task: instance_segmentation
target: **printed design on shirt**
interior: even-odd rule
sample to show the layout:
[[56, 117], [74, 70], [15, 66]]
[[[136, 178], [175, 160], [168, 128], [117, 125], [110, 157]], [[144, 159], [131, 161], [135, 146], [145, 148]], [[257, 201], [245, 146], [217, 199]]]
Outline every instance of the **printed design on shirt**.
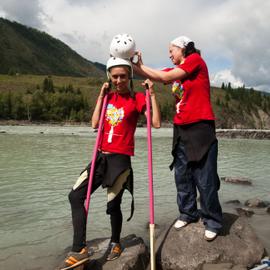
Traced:
[[109, 104], [107, 105], [106, 114], [106, 119], [109, 123], [112, 126], [116, 126], [120, 123], [121, 123], [124, 117], [124, 109], [122, 108], [118, 109], [111, 104]]
[[172, 94], [180, 100], [182, 99], [183, 93], [183, 86], [180, 81], [174, 81], [172, 85]]
[[180, 107], [183, 95], [183, 89], [184, 91], [183, 84], [182, 85], [180, 81], [174, 81], [172, 85], [172, 94], [179, 100], [176, 105], [176, 112], [179, 113], [180, 111]]
[[117, 109], [114, 105], [110, 104], [107, 105], [106, 114], [106, 119], [111, 126], [111, 127], [108, 138], [108, 142], [111, 143], [112, 141], [113, 134], [114, 130], [114, 127], [121, 123], [124, 117], [125, 113], [124, 114], [124, 109], [122, 108]]

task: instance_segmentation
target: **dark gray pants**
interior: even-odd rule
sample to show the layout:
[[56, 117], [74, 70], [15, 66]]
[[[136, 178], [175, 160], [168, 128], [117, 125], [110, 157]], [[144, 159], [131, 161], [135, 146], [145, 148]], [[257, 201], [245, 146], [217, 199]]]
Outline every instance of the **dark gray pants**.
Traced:
[[[179, 219], [188, 222], [195, 222], [200, 218], [202, 219], [206, 228], [214, 232], [219, 232], [222, 227], [222, 211], [218, 196], [218, 192], [220, 185], [220, 181], [217, 172], [217, 157], [218, 149], [216, 140], [211, 146], [206, 155], [198, 162], [188, 162], [186, 155], [184, 146], [180, 141], [176, 147], [174, 168], [175, 170], [175, 180], [177, 191], [177, 202], [180, 214]], [[197, 196], [197, 192], [196, 187], [200, 194], [200, 203], [201, 209], [198, 211], [196, 198]]]

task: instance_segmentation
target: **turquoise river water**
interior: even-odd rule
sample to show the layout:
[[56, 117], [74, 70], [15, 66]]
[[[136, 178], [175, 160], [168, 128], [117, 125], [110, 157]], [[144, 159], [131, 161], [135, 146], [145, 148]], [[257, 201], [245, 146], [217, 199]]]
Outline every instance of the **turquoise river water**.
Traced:
[[[22, 270], [39, 269], [53, 269], [57, 262], [57, 259], [72, 242], [72, 227], [69, 202], [67, 196], [78, 175], [88, 162], [91, 157], [96, 134], [89, 127], [39, 126], [0, 126], [0, 269]], [[235, 211], [224, 203], [229, 200], [238, 199], [242, 204], [248, 199], [257, 197], [270, 202], [270, 140], [224, 139], [219, 139], [219, 148], [218, 170], [220, 176], [245, 177], [250, 178], [253, 182], [252, 186], [235, 185], [222, 182], [219, 195], [224, 211]], [[178, 214], [176, 202], [176, 191], [172, 172], [168, 168], [172, 158], [170, 157], [172, 129], [153, 130], [153, 151], [155, 210], [155, 223], [161, 227], [174, 220]], [[136, 134], [136, 156], [132, 159], [135, 179], [135, 213], [133, 219], [129, 222], [124, 221], [122, 236], [133, 233], [147, 240], [148, 236], [147, 228], [148, 216], [148, 189], [146, 132], [145, 128], [138, 128]], [[101, 189], [92, 196], [88, 224], [88, 240], [101, 237], [108, 237], [110, 233], [109, 218], [105, 213], [106, 205], [106, 192]], [[261, 209], [248, 220], [270, 252], [270, 215]], [[130, 204], [130, 195], [125, 192], [122, 207], [125, 221], [129, 216]]]

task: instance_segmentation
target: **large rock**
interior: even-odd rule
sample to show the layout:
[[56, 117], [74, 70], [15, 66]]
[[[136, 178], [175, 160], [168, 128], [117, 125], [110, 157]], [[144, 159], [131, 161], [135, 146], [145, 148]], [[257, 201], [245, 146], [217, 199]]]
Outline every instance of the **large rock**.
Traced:
[[[81, 267], [80, 270], [84, 269], [85, 270], [143, 270], [147, 267], [149, 260], [149, 253], [147, 248], [142, 239], [133, 235], [129, 235], [126, 237], [121, 239], [121, 244], [123, 248], [123, 251], [121, 255], [117, 260], [111, 261], [107, 261], [106, 259], [108, 251], [108, 247], [110, 239], [106, 238], [96, 239], [87, 242], [87, 247], [88, 245], [90, 251], [94, 252], [89, 262], [85, 267]], [[69, 247], [66, 253], [62, 257], [60, 261], [64, 260], [65, 255], [70, 249]]]
[[239, 205], [242, 203], [237, 199], [233, 200], [230, 200], [224, 203], [227, 204]]
[[201, 222], [190, 224], [179, 231], [177, 231], [171, 226], [159, 237], [157, 243], [158, 247], [157, 254], [157, 269], [168, 270], [186, 270], [207, 269], [207, 264], [214, 264], [231, 263], [232, 265], [231, 269], [246, 268], [252, 266], [260, 261], [264, 254], [264, 247], [255, 234], [251, 226], [247, 223], [247, 219], [233, 214], [224, 213], [224, 225], [221, 233], [213, 242], [208, 242], [203, 239], [204, 231], [204, 226]]
[[234, 184], [248, 185], [252, 185], [252, 181], [250, 179], [243, 177], [221, 177], [220, 179], [225, 182], [231, 183]]
[[247, 200], [245, 203], [246, 206], [256, 208], [263, 208], [268, 206], [269, 204], [269, 202], [263, 201], [261, 199], [257, 198], [254, 198]]
[[243, 208], [244, 207], [240, 208], [235, 208], [236, 211], [239, 216], [250, 217], [254, 214], [254, 211], [253, 211], [248, 208]]
[[246, 270], [247, 268], [243, 266], [239, 265], [234, 265], [231, 263], [223, 263], [219, 264], [204, 264], [202, 268], [202, 270]]

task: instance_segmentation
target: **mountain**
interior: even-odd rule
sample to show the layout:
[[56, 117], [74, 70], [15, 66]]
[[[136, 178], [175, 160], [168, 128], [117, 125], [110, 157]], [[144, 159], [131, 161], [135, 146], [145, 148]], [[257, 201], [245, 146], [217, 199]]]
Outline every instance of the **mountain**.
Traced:
[[99, 69], [103, 71], [105, 74], [106, 72], [106, 65], [96, 62], [92, 63]]
[[83, 76], [98, 77], [105, 76], [104, 67], [102, 64], [89, 61], [81, 56], [61, 41], [45, 33], [33, 28], [25, 26], [16, 22], [12, 22], [6, 19], [0, 18], [0, 74], [6, 74], [15, 73], [30, 74], [72, 76]]

